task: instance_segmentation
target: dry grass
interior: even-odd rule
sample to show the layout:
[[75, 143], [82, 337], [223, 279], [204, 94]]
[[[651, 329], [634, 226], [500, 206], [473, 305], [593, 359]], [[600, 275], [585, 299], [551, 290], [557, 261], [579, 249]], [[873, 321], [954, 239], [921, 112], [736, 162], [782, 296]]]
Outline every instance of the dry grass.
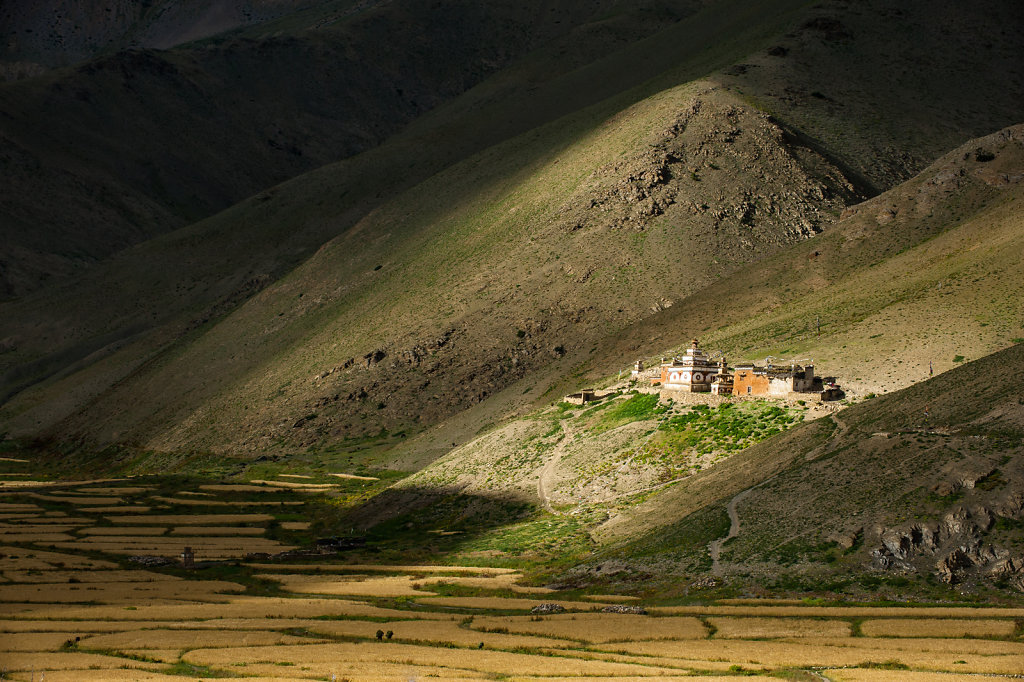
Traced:
[[177, 663], [180, 659], [182, 649], [158, 649], [145, 648], [141, 649], [121, 649], [117, 652], [124, 655], [153, 660], [164, 663]]
[[[21, 671], [36, 671], [36, 680], [40, 671], [83, 669], [107, 670], [123, 668], [142, 668], [158, 670], [167, 667], [161, 664], [135, 661], [128, 659], [98, 654], [75, 652], [48, 652], [44, 653], [22, 652], [0, 653], [0, 669], [5, 669], [10, 672]], [[92, 679], [108, 679], [101, 675]]]
[[273, 516], [263, 513], [257, 513], [243, 514], [183, 514], [149, 515], [143, 517], [125, 516], [110, 516], [105, 518], [113, 524], [177, 525], [208, 525], [250, 523], [260, 523], [273, 520]]
[[79, 525], [55, 524], [37, 524], [27, 523], [19, 525], [0, 524], [0, 540], [7, 539], [11, 541], [18, 541], [14, 538], [7, 538], [4, 536], [15, 536], [40, 533], [63, 533], [72, 531], [80, 527]]
[[973, 639], [917, 638], [847, 638], [840, 639], [830, 638], [804, 638], [794, 643], [813, 645], [860, 648], [868, 648], [880, 651], [916, 651], [937, 653], [990, 655], [1017, 655], [1024, 654], [1024, 643], [1016, 641]]
[[152, 500], [168, 504], [210, 507], [252, 507], [285, 506], [298, 506], [304, 504], [304, 502], [298, 501], [228, 501], [172, 497], [152, 496]]
[[[433, 565], [393, 565], [383, 564], [379, 565], [361, 564], [324, 564], [288, 564], [287, 569], [292, 570], [313, 570], [327, 572], [358, 572], [411, 573], [415, 574], [436, 573], [468, 574], [477, 575], [501, 575], [513, 573], [517, 573], [516, 569], [503, 568]], [[256, 563], [246, 563], [247, 566], [261, 570], [279, 570], [283, 567], [278, 564]]]
[[231, 671], [246, 676], [246, 682], [278, 682], [297, 679], [318, 679], [357, 680], [361, 682], [393, 682], [401, 680], [448, 680], [455, 679], [467, 682], [486, 682], [490, 679], [473, 672], [445, 666], [430, 666], [407, 663], [338, 660], [334, 661], [315, 660], [298, 663], [277, 664], [267, 661], [232, 665]]
[[[493, 597], [427, 597], [419, 600], [421, 604], [441, 607], [502, 610], [529, 610], [543, 602], [536, 599]], [[554, 601], [567, 609], [586, 611], [592, 611], [600, 609], [602, 605], [591, 602], [560, 600]]]
[[17, 542], [32, 543], [50, 545], [58, 545], [59, 543], [74, 540], [73, 536], [62, 533], [50, 533], [38, 532], [13, 533], [0, 535], [0, 542]]
[[[116, 633], [95, 635], [83, 639], [79, 646], [89, 649], [186, 649], [228, 647], [269, 646], [284, 644], [301, 644], [325, 640], [299, 637], [271, 631], [256, 631], [236, 630], [232, 631], [169, 629], [145, 629]], [[274, 621], [268, 620], [266, 626], [272, 626]]]
[[[45, 673], [45, 682], [180, 682], [182, 678], [176, 675], [167, 675], [153, 671], [137, 669], [131, 670], [109, 669], [79, 669], [57, 670], [47, 669]], [[31, 672], [13, 673], [11, 680], [21, 680], [28, 682], [39, 679], [41, 671]], [[157, 667], [152, 664], [147, 667]]]
[[158, 627], [169, 627], [170, 623], [151, 621], [145, 622], [106, 620], [87, 621], [69, 620], [28, 620], [0, 619], [0, 632], [8, 633], [59, 632], [73, 633], [78, 636], [88, 633], [96, 633], [117, 632]]
[[155, 489], [153, 486], [126, 486], [122, 487], [91, 487], [75, 489], [73, 492], [87, 494], [116, 495], [132, 495], [145, 493]]
[[303, 483], [287, 481], [257, 480], [253, 480], [251, 483], [270, 487], [298, 491], [300, 492], [332, 490], [338, 488], [337, 484], [323, 483]]
[[671, 615], [729, 616], [837, 618], [881, 618], [898, 617], [933, 618], [1024, 618], [1024, 608], [972, 607], [867, 607], [769, 606], [765, 607], [749, 606], [671, 606], [647, 608], [652, 613]]
[[585, 614], [561, 614], [545, 616], [538, 620], [528, 616], [482, 617], [475, 618], [470, 627], [478, 630], [503, 631], [520, 634], [538, 635], [598, 643], [628, 641], [660, 640], [664, 639], [697, 640], [706, 638], [709, 632], [697, 618], [678, 617], [652, 618], [647, 616], [607, 613], [589, 613]]
[[[0, 632], [70, 632], [80, 635], [88, 633], [112, 633], [154, 629], [177, 630], [231, 630], [278, 631], [288, 628], [307, 628], [333, 621], [304, 618], [215, 618], [208, 620], [188, 620], [184, 621], [154, 620], [27, 620], [15, 619], [13, 616], [5, 620], [0, 618]], [[123, 613], [125, 607], [119, 607]]]
[[77, 555], [40, 550], [5, 547], [3, 551], [5, 555], [3, 559], [3, 570], [49, 570], [57, 568], [84, 569], [98, 568], [109, 569], [118, 569], [118, 565], [107, 561], [88, 558]]
[[143, 543], [139, 542], [126, 545], [114, 542], [104, 543], [51, 543], [47, 545], [67, 549], [78, 549], [101, 552], [112, 555], [125, 556], [144, 554], [175, 558], [181, 554], [185, 546], [191, 546], [195, 553], [195, 560], [223, 560], [238, 559], [255, 552], [261, 553], [268, 552], [272, 553], [290, 550], [295, 547], [287, 545], [258, 546], [251, 544], [235, 544], [223, 543], [207, 545], [197, 542], [195, 538], [179, 538], [178, 542], [166, 543]]
[[590, 601], [615, 604], [626, 603], [630, 603], [635, 601], [639, 601], [639, 597], [624, 595], [606, 595], [597, 594], [593, 595], [584, 595], [580, 598]]
[[1004, 637], [1013, 636], [1015, 629], [1015, 621], [1009, 620], [919, 619], [890, 619], [865, 621], [861, 626], [862, 633], [867, 636], [874, 637], [956, 638], [971, 637]]
[[393, 642], [431, 642], [451, 644], [466, 647], [474, 647], [483, 642], [486, 648], [495, 649], [512, 649], [518, 647], [535, 647], [562, 648], [576, 644], [569, 640], [546, 637], [500, 633], [488, 633], [466, 628], [453, 621], [441, 621], [403, 620], [384, 623], [352, 620], [340, 620], [336, 621], [320, 621], [307, 627], [312, 632], [335, 636], [348, 636], [368, 638], [372, 639], [377, 629], [391, 630], [394, 634]]
[[549, 588], [517, 585], [517, 583], [523, 576], [517, 573], [510, 573], [494, 576], [468, 577], [464, 576], [446, 577], [436, 576], [424, 578], [419, 582], [429, 589], [432, 584], [444, 583], [476, 588], [509, 590], [513, 592], [528, 594], [548, 594], [555, 591]]
[[827, 678], [836, 682], [1001, 682], [1005, 682], [1006, 677], [998, 676], [958, 674], [944, 672], [940, 673], [890, 670], [846, 668], [847, 669], [832, 669], [821, 671]]
[[[46, 516], [38, 516], [25, 519], [25, 523], [31, 523], [39, 525], [48, 525], [75, 524], [76, 526], [89, 525], [95, 523], [95, 519], [90, 517], [72, 517], [62, 513], [48, 512]], [[80, 512], [84, 510], [77, 510]]]
[[0, 650], [7, 652], [31, 652], [58, 651], [64, 642], [75, 637], [74, 629], [63, 632], [29, 633], [5, 633], [0, 644]]
[[123, 505], [120, 506], [82, 507], [77, 511], [89, 513], [125, 513], [144, 514], [150, 511], [151, 507], [143, 505]]
[[58, 583], [72, 580], [82, 583], [150, 582], [157, 581], [181, 581], [179, 577], [143, 570], [101, 570], [92, 569], [77, 571], [67, 571], [61, 570], [40, 572], [16, 571], [5, 571], [4, 575], [12, 581], [20, 583]]
[[629, 664], [481, 650], [451, 649], [391, 643], [344, 643], [292, 646], [213, 649], [202, 649], [185, 653], [182, 657], [184, 661], [217, 667], [244, 661], [277, 661], [308, 665], [329, 664], [345, 661], [351, 663], [402, 663], [425, 666], [448, 666], [481, 673], [507, 674], [510, 670], [522, 675], [600, 675], [617, 676], [630, 675], [655, 677], [679, 671]]
[[[659, 676], [658, 679], [667, 682], [736, 682], [737, 678], [735, 675], [724, 676], [706, 675], [702, 674], [696, 675], [677, 674], [672, 675]], [[516, 682], [578, 682], [580, 678], [572, 676], [566, 677], [543, 677], [517, 676], [513, 678]], [[642, 677], [587, 677], [592, 682], [639, 682], [650, 679]]]
[[257, 574], [257, 577], [278, 581], [285, 591], [310, 594], [329, 594], [374, 597], [381, 598], [385, 597], [422, 596], [423, 592], [412, 588], [417, 581], [412, 576], [401, 576], [371, 577], [356, 575], [329, 577], [313, 575], [279, 574]]
[[243, 484], [205, 484], [199, 486], [200, 490], [206, 491], [227, 492], [280, 492], [266, 486], [261, 485]]
[[94, 496], [52, 495], [48, 495], [33, 493], [29, 495], [34, 498], [49, 502], [57, 502], [83, 506], [94, 505], [118, 505], [124, 502], [123, 498], [110, 496], [106, 497]]
[[[962, 672], [1017, 674], [1024, 666], [1024, 652], [983, 655], [953, 652], [949, 650], [927, 651], [911, 648], [905, 650], [873, 646], [878, 640], [848, 638], [841, 647], [812, 642], [713, 640], [697, 640], [686, 642], [637, 642], [609, 645], [603, 645], [605, 649], [630, 653], [677, 658], [682, 661], [729, 661], [738, 665], [754, 664], [775, 667], [797, 667], [858, 666], [867, 662], [895, 662], [913, 668], [928, 670], [951, 670]], [[864, 646], [844, 644], [845, 642], [865, 641]]]
[[265, 530], [263, 527], [220, 526], [201, 527], [185, 526], [172, 529], [170, 535], [174, 536], [185, 535], [200, 536], [229, 535], [259, 536], [264, 534]]
[[62, 583], [0, 584], [0, 601], [8, 602], [63, 604], [94, 602], [113, 604], [132, 604], [155, 600], [182, 600], [199, 601], [203, 600], [218, 601], [223, 593], [244, 591], [244, 586], [226, 581], [153, 581], [149, 582], [126, 582], [75, 584]]
[[729, 639], [795, 638], [808, 637], [845, 637], [850, 635], [850, 624], [844, 621], [791, 618], [711, 618], [707, 621], [716, 628], [714, 638]]
[[146, 606], [141, 605], [131, 611], [121, 607], [97, 605], [37, 607], [27, 611], [18, 611], [18, 619], [66, 619], [86, 621], [112, 619], [135, 621], [170, 621], [203, 620], [226, 618], [312, 618], [325, 616], [386, 618], [393, 619], [411, 618], [422, 619], [450, 620], [460, 614], [400, 610], [376, 607], [364, 603], [339, 599], [273, 598], [269, 597], [231, 596], [224, 603]]
[[118, 527], [95, 527], [83, 528], [78, 531], [79, 535], [94, 536], [157, 536], [164, 535], [167, 531], [167, 527]]
[[[119, 536], [115, 537], [103, 536], [91, 536], [79, 539], [73, 544], [78, 548], [91, 550], [96, 549], [104, 551], [121, 548], [132, 551], [145, 548], [180, 551], [185, 545], [216, 551], [274, 552], [292, 548], [281, 544], [275, 540], [260, 537], [201, 535], [190, 535], [188, 536]], [[56, 543], [60, 547], [64, 547], [67, 543]]]

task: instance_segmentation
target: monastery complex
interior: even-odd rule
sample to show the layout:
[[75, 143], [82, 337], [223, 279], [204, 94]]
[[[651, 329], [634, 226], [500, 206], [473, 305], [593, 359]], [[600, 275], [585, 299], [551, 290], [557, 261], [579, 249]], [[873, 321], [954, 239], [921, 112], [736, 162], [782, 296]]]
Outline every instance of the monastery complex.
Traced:
[[752, 364], [740, 364], [730, 370], [724, 357], [717, 353], [710, 356], [700, 349], [695, 338], [684, 355], [667, 360], [663, 359], [659, 368], [645, 369], [641, 361], [637, 362], [632, 373], [633, 381], [649, 381], [654, 386], [660, 386], [662, 393], [708, 393], [719, 396], [791, 398], [817, 394], [821, 400], [833, 400], [842, 397], [842, 392], [831, 378], [827, 381], [815, 375], [813, 364], [800, 365], [793, 363], [776, 366], [768, 362], [763, 366]]

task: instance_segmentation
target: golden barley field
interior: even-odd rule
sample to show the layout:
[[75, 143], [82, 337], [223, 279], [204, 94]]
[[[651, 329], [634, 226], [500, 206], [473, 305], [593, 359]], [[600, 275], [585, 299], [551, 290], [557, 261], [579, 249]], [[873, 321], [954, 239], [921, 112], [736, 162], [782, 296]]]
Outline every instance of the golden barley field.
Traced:
[[[676, 606], [651, 605], [633, 595], [565, 593], [523, 584], [522, 570], [514, 566], [346, 563], [343, 555], [306, 554], [287, 561], [273, 556], [303, 545], [287, 539], [309, 531], [311, 523], [298, 515], [313, 488], [280, 485], [281, 481], [209, 484], [172, 490], [137, 479], [3, 492], [0, 506], [0, 679], [53, 682], [208, 679], [213, 677], [270, 680], [580, 680], [735, 680], [745, 675], [842, 682], [976, 682], [1024, 675], [1023, 609], [949, 605], [930, 607], [817, 606], [791, 600], [737, 600]], [[638, 605], [648, 610], [645, 615], [601, 611], [610, 604]], [[547, 601], [561, 605], [566, 612], [538, 615], [530, 610]], [[186, 545], [194, 551], [196, 567], [185, 569], [180, 559]]]

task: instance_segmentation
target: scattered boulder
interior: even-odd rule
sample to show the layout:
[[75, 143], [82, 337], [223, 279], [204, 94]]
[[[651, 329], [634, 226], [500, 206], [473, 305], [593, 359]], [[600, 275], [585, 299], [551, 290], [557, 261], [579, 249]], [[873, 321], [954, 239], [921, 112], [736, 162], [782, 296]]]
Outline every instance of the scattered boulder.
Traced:
[[863, 537], [863, 528], [858, 528], [853, 530], [837, 532], [830, 535], [827, 539], [835, 543], [843, 550], [849, 550], [855, 546]]
[[542, 603], [532, 608], [530, 612], [531, 614], [542, 615], [546, 615], [563, 613], [567, 610], [562, 606], [555, 603]]
[[601, 612], [606, 613], [630, 614], [637, 615], [647, 615], [647, 611], [643, 607], [636, 605], [609, 605], [601, 609]]
[[713, 576], [706, 576], [691, 583], [689, 589], [693, 590], [712, 589], [720, 586], [721, 582], [719, 579]]

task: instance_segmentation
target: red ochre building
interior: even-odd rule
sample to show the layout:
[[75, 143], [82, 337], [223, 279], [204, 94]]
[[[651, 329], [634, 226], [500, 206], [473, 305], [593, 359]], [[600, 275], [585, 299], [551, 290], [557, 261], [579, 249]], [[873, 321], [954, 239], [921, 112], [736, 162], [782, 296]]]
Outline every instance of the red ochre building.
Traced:
[[[820, 393], [825, 389], [823, 380], [815, 375], [813, 365], [802, 366], [795, 363], [783, 366], [744, 364], [736, 367], [731, 373], [724, 358], [712, 359], [699, 348], [698, 341], [694, 338], [691, 348], [687, 349], [685, 355], [661, 362], [660, 375], [651, 378], [652, 383], [660, 383], [663, 391], [677, 391], [691, 393], [710, 393], [720, 395], [754, 396], [783, 398], [795, 393]], [[643, 367], [638, 363], [638, 370]]]

